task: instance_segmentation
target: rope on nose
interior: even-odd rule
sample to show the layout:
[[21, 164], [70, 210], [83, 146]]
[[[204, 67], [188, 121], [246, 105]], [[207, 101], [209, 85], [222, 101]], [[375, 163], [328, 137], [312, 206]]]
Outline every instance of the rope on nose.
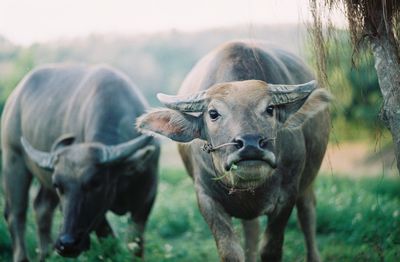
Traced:
[[203, 146], [200, 148], [204, 151], [208, 153], [210, 153], [216, 151], [216, 150], [226, 146], [234, 145], [238, 145], [238, 143], [234, 142], [230, 142], [226, 143], [216, 146], [214, 146], [208, 142], [205, 142]]
[[[216, 150], [226, 146], [235, 145], [239, 145], [239, 143], [235, 142], [230, 142], [226, 143], [216, 146], [214, 146], [208, 142], [205, 142], [201, 149], [206, 152], [209, 153], [216, 151]], [[276, 139], [276, 137], [272, 137], [272, 138], [263, 139], [262, 142], [265, 143], [272, 140], [273, 141], [277, 140]]]

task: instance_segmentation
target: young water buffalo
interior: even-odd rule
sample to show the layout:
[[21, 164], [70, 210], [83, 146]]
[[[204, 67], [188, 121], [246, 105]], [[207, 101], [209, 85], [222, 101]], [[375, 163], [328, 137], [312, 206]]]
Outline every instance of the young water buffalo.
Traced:
[[111, 235], [112, 231], [105, 217], [106, 212], [110, 210], [119, 215], [129, 213], [134, 223], [130, 227], [132, 239], [138, 239], [137, 255], [143, 255], [143, 231], [156, 194], [159, 147], [158, 142], [147, 136], [141, 135], [134, 130], [134, 123], [137, 117], [144, 112], [146, 103], [140, 93], [124, 75], [111, 68], [104, 66], [87, 67], [79, 66], [54, 65], [39, 68], [26, 76], [8, 99], [2, 117], [1, 143], [3, 164], [2, 171], [6, 202], [5, 215], [13, 241], [13, 261], [27, 261], [27, 257], [24, 238], [28, 193], [33, 176], [39, 181], [39, 189], [33, 205], [38, 227], [40, 257], [43, 261], [52, 246], [51, 235], [51, 227], [53, 212], [60, 200], [63, 216], [62, 228], [54, 247], [61, 256], [76, 257], [90, 245], [89, 233], [94, 230], [99, 237]]
[[[141, 130], [163, 135], [183, 144], [179, 144], [179, 151], [187, 170], [194, 181], [199, 207], [215, 238], [221, 261], [245, 261], [255, 261], [257, 256], [259, 229], [257, 217], [264, 214], [268, 216], [268, 224], [261, 249], [261, 257], [263, 261], [280, 261], [282, 257], [282, 246], [284, 238], [284, 230], [294, 206], [298, 209], [298, 218], [305, 237], [308, 261], [320, 261], [315, 239], [315, 199], [312, 183], [317, 174], [327, 145], [330, 128], [330, 122], [327, 107], [331, 98], [327, 91], [317, 86], [306, 66], [296, 57], [284, 51], [262, 44], [253, 44], [244, 41], [227, 43], [204, 57], [191, 71], [182, 85], [178, 96], [158, 95], [159, 100], [169, 108], [152, 111], [139, 118], [137, 127]], [[245, 252], [241, 247], [232, 227], [231, 216], [242, 219], [245, 237]]]

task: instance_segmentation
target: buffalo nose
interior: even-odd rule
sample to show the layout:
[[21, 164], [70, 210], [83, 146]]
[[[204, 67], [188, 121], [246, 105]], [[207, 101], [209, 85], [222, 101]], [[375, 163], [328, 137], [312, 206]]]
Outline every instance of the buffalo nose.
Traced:
[[60, 248], [68, 249], [69, 248], [74, 247], [79, 243], [79, 239], [69, 234], [64, 234], [59, 237], [59, 242]]
[[264, 149], [266, 148], [267, 144], [267, 140], [258, 135], [242, 135], [244, 136], [239, 136], [235, 138], [234, 138], [233, 142], [236, 143], [236, 148], [240, 150], [247, 148]]

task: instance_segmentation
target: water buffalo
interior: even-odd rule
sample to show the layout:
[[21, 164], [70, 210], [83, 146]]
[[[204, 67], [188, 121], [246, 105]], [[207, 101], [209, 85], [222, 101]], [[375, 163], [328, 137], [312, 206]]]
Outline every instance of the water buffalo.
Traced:
[[[257, 259], [259, 228], [257, 217], [267, 214], [268, 222], [261, 250], [262, 261], [281, 261], [285, 226], [294, 207], [298, 209], [298, 218], [305, 237], [308, 261], [320, 261], [315, 238], [315, 198], [312, 185], [317, 174], [327, 146], [330, 129], [330, 121], [327, 107], [331, 99], [330, 94], [324, 89], [318, 87], [307, 67], [297, 58], [291, 54], [266, 44], [247, 41], [235, 41], [223, 45], [207, 55], [194, 67], [185, 80], [177, 96], [158, 95], [159, 100], [169, 109], [158, 109], [148, 112], [137, 120], [137, 128], [143, 132], [156, 133], [179, 142], [179, 151], [188, 172], [194, 181], [199, 208], [214, 236], [221, 261], [253, 261]], [[244, 227], [245, 249], [241, 247], [231, 223], [231, 217], [241, 218]]]
[[49, 65], [34, 70], [25, 77], [7, 100], [2, 117], [1, 143], [3, 164], [2, 171], [6, 203], [5, 214], [13, 242], [13, 261], [28, 261], [24, 238], [28, 193], [33, 176], [39, 181], [39, 188], [33, 204], [38, 228], [40, 259], [43, 260], [52, 247], [51, 230], [53, 212], [60, 201], [63, 218], [61, 230], [55, 245], [57, 252], [62, 256], [75, 257], [88, 248], [90, 243], [89, 233], [94, 230], [98, 238], [113, 234], [105, 215], [108, 210], [120, 215], [129, 213], [134, 223], [129, 227], [132, 232], [131, 236], [138, 241], [137, 255], [143, 255], [143, 231], [156, 194], [159, 150], [158, 142], [149, 136], [142, 135], [134, 129], [135, 118], [144, 112], [146, 105], [144, 98], [125, 75], [107, 66], [101, 65], [91, 67], [70, 65]]

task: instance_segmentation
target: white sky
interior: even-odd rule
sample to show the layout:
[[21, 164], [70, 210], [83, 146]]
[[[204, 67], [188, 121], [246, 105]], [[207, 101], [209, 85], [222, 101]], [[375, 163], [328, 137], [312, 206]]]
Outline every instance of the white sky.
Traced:
[[191, 31], [217, 27], [244, 24], [259, 24], [302, 23], [309, 18], [308, 5], [308, 0], [162, 0], [0, 0], [0, 34], [12, 41], [21, 44], [28, 44], [56, 39], [88, 35], [92, 33], [106, 33], [110, 32], [127, 34], [150, 33], [175, 29], [185, 31]]

